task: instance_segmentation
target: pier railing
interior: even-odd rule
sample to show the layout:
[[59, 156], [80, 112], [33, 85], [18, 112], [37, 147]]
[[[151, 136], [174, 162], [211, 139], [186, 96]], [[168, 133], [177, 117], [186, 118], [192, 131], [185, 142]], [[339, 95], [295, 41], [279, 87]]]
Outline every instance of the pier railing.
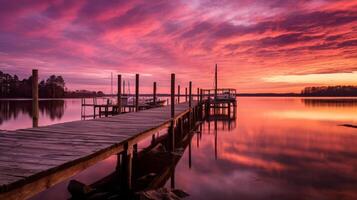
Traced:
[[228, 88], [221, 88], [216, 90], [214, 89], [202, 89], [202, 96], [203, 100], [210, 100], [208, 99], [215, 100], [235, 100], [236, 96], [236, 89]]

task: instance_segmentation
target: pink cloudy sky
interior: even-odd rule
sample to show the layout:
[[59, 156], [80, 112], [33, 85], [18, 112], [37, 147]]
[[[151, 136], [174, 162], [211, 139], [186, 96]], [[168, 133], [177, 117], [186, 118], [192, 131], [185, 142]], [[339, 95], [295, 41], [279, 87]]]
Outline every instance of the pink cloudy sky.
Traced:
[[149, 91], [153, 80], [157, 80], [162, 92], [168, 86], [170, 73], [176, 72], [179, 84], [186, 85], [189, 80], [193, 81], [195, 86], [210, 87], [213, 83], [213, 65], [218, 62], [220, 75], [220, 86], [237, 88], [241, 92], [296, 92], [307, 85], [346, 84], [357, 84], [357, 1], [353, 0], [236, 0], [213, 1], [209, 0], [145, 1], [108, 0], [102, 1], [60, 1], [25, 0], [21, 2], [10, 0], [1, 0], [0, 13], [0, 70], [13, 74], [17, 74], [22, 78], [29, 75], [32, 68], [39, 68], [42, 79], [54, 73], [65, 77], [68, 89], [90, 89], [110, 91], [110, 72], [123, 74], [125, 79], [133, 79], [133, 74], [140, 72], [143, 91]]

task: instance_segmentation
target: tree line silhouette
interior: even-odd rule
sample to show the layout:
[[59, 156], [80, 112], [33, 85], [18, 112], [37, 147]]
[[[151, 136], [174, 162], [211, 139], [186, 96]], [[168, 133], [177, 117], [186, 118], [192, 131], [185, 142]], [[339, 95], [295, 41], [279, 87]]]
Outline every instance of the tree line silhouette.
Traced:
[[[83, 90], [68, 91], [65, 86], [65, 81], [62, 76], [51, 75], [50, 77], [45, 80], [41, 80], [39, 84], [39, 98], [53, 98], [76, 97], [85, 97], [102, 96], [105, 94], [99, 91], [99, 92]], [[12, 75], [0, 71], [0, 98], [32, 98], [32, 76], [28, 77], [30, 78], [20, 80], [17, 75], [12, 76]]]
[[302, 96], [357, 96], [357, 86], [322, 86], [320, 87], [307, 87], [302, 90], [301, 93]]

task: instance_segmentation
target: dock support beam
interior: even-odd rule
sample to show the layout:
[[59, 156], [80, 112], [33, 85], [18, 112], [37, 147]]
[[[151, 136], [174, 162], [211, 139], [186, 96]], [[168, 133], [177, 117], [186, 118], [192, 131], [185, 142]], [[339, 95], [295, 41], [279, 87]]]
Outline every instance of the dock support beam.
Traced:
[[175, 121], [175, 74], [171, 74], [171, 120], [170, 131], [169, 135], [170, 133], [169, 139], [170, 137], [170, 150], [173, 152], [175, 149], [175, 127], [174, 129]]
[[121, 106], [122, 108], [121, 98], [122, 94], [121, 87], [122, 78], [121, 75], [118, 75], [118, 79], [117, 88], [118, 92], [117, 93], [117, 99], [118, 97], [117, 101], [118, 111], [116, 112], [121, 113]]
[[139, 74], [136, 74], [136, 78], [135, 91], [135, 111], [138, 112], [139, 110]]
[[33, 69], [32, 72], [32, 113], [33, 123], [33, 127], [38, 127], [39, 113], [39, 104], [38, 99], [39, 101], [38, 83], [38, 71], [37, 69]]

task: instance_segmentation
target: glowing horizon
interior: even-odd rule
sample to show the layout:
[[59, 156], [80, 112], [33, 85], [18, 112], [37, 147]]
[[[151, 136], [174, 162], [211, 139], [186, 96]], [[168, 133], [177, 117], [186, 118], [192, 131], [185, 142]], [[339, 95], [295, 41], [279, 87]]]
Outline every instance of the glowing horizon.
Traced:
[[51, 2], [45, 1], [30, 1], [26, 3], [4, 0], [0, 8], [0, 70], [6, 73], [17, 74], [21, 78], [29, 77], [32, 68], [38, 68], [42, 79], [54, 74], [63, 76], [69, 89], [89, 89], [110, 92], [110, 75], [120, 74], [133, 85], [134, 73], [141, 74], [141, 91], [150, 92], [153, 80], [158, 82], [159, 92], [166, 92], [169, 84], [170, 73], [176, 73], [177, 83], [185, 87], [191, 79], [196, 87], [213, 87], [214, 63], [219, 65], [219, 86], [235, 88], [240, 92], [246, 93], [267, 92], [298, 92], [306, 86], [335, 85], [357, 85], [357, 2], [348, 0], [281, 1], [227, 0], [217, 2], [209, 0], [151, 1], [68, 1], [56, 0]]

